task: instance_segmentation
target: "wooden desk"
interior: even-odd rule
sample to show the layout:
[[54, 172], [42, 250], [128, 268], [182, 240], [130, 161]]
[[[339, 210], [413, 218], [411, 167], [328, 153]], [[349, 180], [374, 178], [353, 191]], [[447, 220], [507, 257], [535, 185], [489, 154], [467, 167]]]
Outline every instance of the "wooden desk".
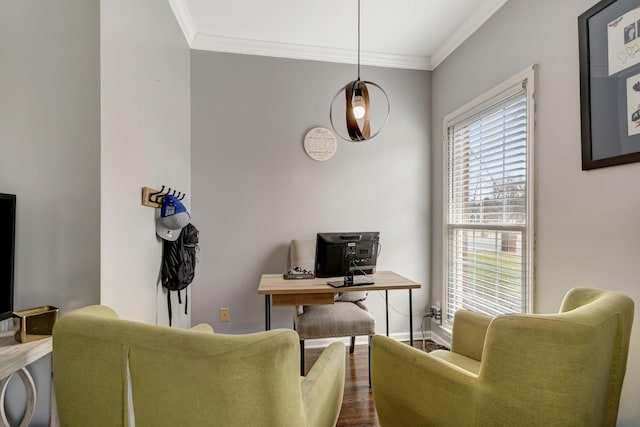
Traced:
[[[5, 411], [4, 403], [4, 399], [9, 380], [14, 373], [18, 373], [24, 384], [27, 398], [27, 403], [24, 415], [22, 420], [19, 426], [28, 426], [35, 411], [36, 395], [36, 390], [34, 382], [26, 366], [47, 355], [52, 352], [52, 338], [49, 337], [22, 344], [15, 341], [13, 332], [2, 332], [0, 337], [0, 420], [5, 426], [9, 426]], [[50, 408], [53, 409], [51, 416], [51, 425], [57, 424], [57, 418], [53, 401]]]
[[342, 280], [342, 277], [331, 278], [297, 279], [285, 280], [282, 274], [263, 274], [259, 283], [258, 294], [265, 295], [265, 329], [269, 330], [271, 326], [271, 306], [279, 306], [333, 304], [335, 293], [340, 292], [385, 291], [386, 317], [386, 335], [389, 336], [389, 329], [388, 290], [409, 290], [409, 298], [410, 341], [413, 346], [412, 293], [412, 289], [419, 289], [421, 285], [391, 271], [378, 271], [372, 277], [375, 284], [369, 285], [335, 288], [327, 284], [328, 281]]

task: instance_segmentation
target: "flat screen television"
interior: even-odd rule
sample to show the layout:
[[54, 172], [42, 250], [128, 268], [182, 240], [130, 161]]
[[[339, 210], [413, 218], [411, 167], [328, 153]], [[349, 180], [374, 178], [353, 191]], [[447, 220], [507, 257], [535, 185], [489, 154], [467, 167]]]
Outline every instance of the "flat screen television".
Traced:
[[[317, 233], [316, 244], [315, 277], [326, 278], [343, 276], [343, 280], [337, 281], [329, 281], [328, 284], [335, 287], [356, 286], [374, 284], [372, 277], [366, 276], [375, 273], [379, 249], [379, 232], [333, 232], [329, 233]], [[364, 277], [353, 278], [355, 275]]]
[[0, 193], [0, 223], [5, 228], [0, 234], [0, 321], [11, 317], [13, 309], [14, 283], [15, 232], [16, 212], [16, 195]]

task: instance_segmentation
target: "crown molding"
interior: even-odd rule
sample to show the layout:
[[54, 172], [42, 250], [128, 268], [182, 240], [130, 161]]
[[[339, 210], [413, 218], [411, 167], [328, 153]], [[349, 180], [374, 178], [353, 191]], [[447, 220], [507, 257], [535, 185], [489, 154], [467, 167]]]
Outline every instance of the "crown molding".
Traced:
[[[169, 3], [191, 49], [252, 55], [276, 57], [352, 64], [356, 64], [357, 54], [356, 50], [330, 48], [287, 43], [272, 42], [221, 36], [198, 32], [184, 0], [169, 0]], [[429, 57], [389, 54], [361, 51], [361, 64], [373, 66], [422, 70], [432, 70]]]
[[[197, 32], [191, 44], [191, 49], [252, 55], [320, 61], [353, 64], [357, 63], [357, 50], [341, 49], [286, 43], [264, 41], [214, 35]], [[416, 56], [389, 54], [374, 52], [361, 51], [361, 64], [373, 66], [422, 70], [431, 70], [429, 58]]]
[[181, 28], [184, 35], [189, 46], [191, 47], [193, 43], [195, 37], [197, 33], [193, 20], [184, 0], [169, 0], [170, 7], [171, 7], [178, 23]]
[[[352, 64], [356, 63], [357, 51], [352, 49], [342, 49], [287, 43], [273, 42], [231, 37], [198, 32], [184, 0], [169, 0], [170, 5], [187, 41], [191, 49], [253, 55]], [[475, 11], [473, 15], [459, 26], [456, 32], [447, 38], [432, 56], [422, 56], [402, 55], [363, 51], [361, 53], [361, 64], [366, 65], [393, 68], [424, 70], [430, 71], [434, 69], [442, 62], [504, 5], [509, 0], [503, 0]]]
[[472, 16], [460, 25], [456, 31], [446, 39], [444, 43], [435, 51], [431, 57], [431, 69], [434, 69], [442, 62], [466, 40], [497, 12], [508, 0], [504, 0], [490, 5], [483, 4], [485, 7], [475, 11]]

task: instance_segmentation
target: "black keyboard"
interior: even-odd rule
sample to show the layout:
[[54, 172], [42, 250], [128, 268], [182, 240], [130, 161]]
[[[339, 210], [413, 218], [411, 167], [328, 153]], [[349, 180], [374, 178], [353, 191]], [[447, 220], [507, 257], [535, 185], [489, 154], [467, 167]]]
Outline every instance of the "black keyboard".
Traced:
[[350, 287], [372, 285], [375, 283], [371, 280], [354, 280], [353, 284], [348, 284], [343, 281], [340, 281], [326, 282], [333, 287], [337, 288]]

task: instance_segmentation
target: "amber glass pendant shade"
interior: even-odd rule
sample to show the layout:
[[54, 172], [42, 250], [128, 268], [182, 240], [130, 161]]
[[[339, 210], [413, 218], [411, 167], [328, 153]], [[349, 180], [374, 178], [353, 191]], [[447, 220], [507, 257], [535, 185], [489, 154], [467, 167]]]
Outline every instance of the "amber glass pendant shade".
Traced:
[[383, 89], [375, 83], [358, 79], [348, 83], [337, 92], [332, 101], [330, 111], [330, 121], [334, 130], [342, 139], [352, 142], [362, 142], [374, 138], [384, 127], [389, 117], [390, 107], [387, 96]]
[[332, 100], [330, 108], [330, 122], [336, 134], [346, 141], [361, 142], [374, 138], [387, 123], [390, 111], [390, 106], [387, 94], [378, 84], [360, 79], [360, 0], [358, 0], [358, 75], [357, 79], [349, 82], [339, 90]]

